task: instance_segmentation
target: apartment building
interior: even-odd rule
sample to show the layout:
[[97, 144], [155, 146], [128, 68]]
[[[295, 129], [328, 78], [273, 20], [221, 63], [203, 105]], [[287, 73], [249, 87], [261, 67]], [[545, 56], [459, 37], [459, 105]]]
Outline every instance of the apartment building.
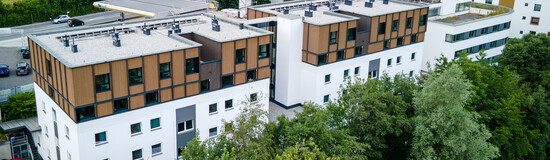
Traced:
[[69, 29], [61, 31], [52, 31], [28, 35], [36, 98], [38, 117], [42, 132], [37, 141], [38, 150], [43, 159], [109, 160], [132, 159], [176, 159], [179, 147], [184, 146], [192, 137], [199, 136], [203, 140], [214, 137], [223, 132], [223, 120], [230, 121], [240, 113], [241, 102], [262, 104], [268, 111], [268, 102], [271, 50], [271, 40], [274, 33], [207, 14], [191, 14], [188, 15]]
[[505, 6], [511, 8], [515, 11], [512, 16], [512, 23], [510, 31], [510, 37], [516, 38], [520, 38], [526, 34], [541, 34], [539, 33], [550, 35], [550, 23], [548, 20], [550, 13], [550, 9], [546, 6], [550, 6], [550, 1], [546, 0], [473, 0], [476, 2]]
[[323, 104], [338, 97], [338, 92], [347, 80], [356, 78], [377, 78], [384, 74], [394, 75], [400, 73], [412, 76], [418, 76], [420, 72], [427, 24], [428, 6], [420, 4], [399, 1], [375, 0], [344, 1], [314, 0], [316, 1], [295, 1], [253, 6], [247, 9], [247, 23], [253, 26], [270, 26], [271, 31], [275, 33], [275, 48], [277, 55], [272, 66], [272, 78], [273, 82], [271, 100], [284, 107], [289, 108], [300, 105], [308, 101]]
[[478, 3], [467, 0], [450, 1], [440, 0], [409, 0], [412, 2], [424, 4], [428, 5], [430, 8], [428, 20], [430, 24], [427, 30], [422, 66], [422, 70], [427, 71], [430, 63], [432, 70], [437, 58], [442, 55], [450, 59], [456, 57], [458, 53], [467, 52], [472, 59], [482, 51], [487, 54], [486, 58], [493, 58], [501, 54], [510, 34], [511, 21], [514, 10], [508, 7], [482, 3]]

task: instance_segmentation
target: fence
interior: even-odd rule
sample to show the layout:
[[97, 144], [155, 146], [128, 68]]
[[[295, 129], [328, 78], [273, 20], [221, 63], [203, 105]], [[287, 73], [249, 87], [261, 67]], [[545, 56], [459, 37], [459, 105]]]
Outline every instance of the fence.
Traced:
[[9, 89], [0, 90], [0, 103], [8, 101], [9, 96], [14, 95], [18, 93], [29, 92], [29, 91], [33, 91], [34, 89], [33, 83], [28, 84], [19, 86], [13, 87]]

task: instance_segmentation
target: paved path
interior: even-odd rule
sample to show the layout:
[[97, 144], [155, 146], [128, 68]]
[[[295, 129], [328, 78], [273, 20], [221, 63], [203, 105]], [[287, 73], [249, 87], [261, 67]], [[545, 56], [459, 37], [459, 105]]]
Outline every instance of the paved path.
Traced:
[[284, 108], [279, 106], [276, 104], [272, 102], [270, 102], [269, 105], [269, 110], [270, 118], [269, 116], [270, 121], [274, 121], [278, 120], [276, 118], [281, 115], [283, 114], [287, 117], [293, 119], [291, 118], [295, 118], [295, 112], [303, 112], [302, 107], [296, 107], [288, 110]]
[[0, 77], [0, 90], [7, 89], [17, 86], [28, 84], [33, 82], [32, 76], [32, 72], [28, 75], [17, 76], [15, 70], [16, 72], [16, 64], [19, 62], [25, 62], [30, 63], [30, 59], [24, 59], [19, 51], [20, 51], [20, 47], [18, 47], [4, 48], [0, 47], [0, 64], [6, 64], [9, 66], [10, 76], [8, 77]]

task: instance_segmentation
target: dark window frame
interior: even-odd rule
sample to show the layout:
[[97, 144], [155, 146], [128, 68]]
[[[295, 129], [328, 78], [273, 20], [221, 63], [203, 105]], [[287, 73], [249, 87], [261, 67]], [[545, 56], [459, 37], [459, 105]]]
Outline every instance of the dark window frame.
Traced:
[[338, 31], [332, 31], [334, 32], [330, 32], [329, 35], [329, 43], [330, 45], [335, 44], [337, 43]]
[[243, 49], [236, 49], [235, 52], [235, 64], [246, 63], [246, 52], [245, 48], [241, 48]]
[[[264, 58], [268, 58], [269, 56], [269, 44], [263, 44], [265, 45], [261, 45], [257, 48], [259, 48], [258, 54], [258, 58], [260, 59]], [[265, 50], [262, 49], [266, 48], [265, 49]]]
[[[77, 122], [80, 122], [93, 119], [96, 118], [95, 111], [95, 106], [91, 105], [92, 106], [87, 106], [76, 109], [77, 117]], [[83, 116], [82, 117], [82, 113], [87, 113]]]
[[399, 21], [397, 20], [393, 20], [392, 23], [391, 32], [395, 32], [398, 31], [399, 25]]
[[155, 92], [150, 92], [145, 94], [145, 104], [146, 106], [151, 105], [158, 104], [159, 102], [159, 96], [158, 91], [153, 91]]
[[[130, 125], [130, 130], [131, 132], [129, 133], [133, 134], [131, 135], [141, 133], [141, 122], [136, 123]], [[137, 128], [133, 128], [136, 126], [137, 126]]]
[[[117, 113], [125, 111], [127, 111], [129, 107], [128, 104], [128, 98], [124, 98], [122, 99], [114, 100], [113, 103], [113, 113]], [[126, 107], [117, 107], [118, 105], [116, 104], [120, 104], [124, 106]]]
[[[533, 25], [537, 25], [538, 26], [540, 22], [540, 17], [531, 17], [530, 24]], [[536, 19], [536, 22], [533, 21]]]
[[[162, 79], [171, 78], [172, 74], [171, 76], [171, 62], [167, 62], [159, 64], [159, 78]], [[164, 71], [163, 69], [164, 66]], [[166, 69], [167, 66], [167, 71]]]
[[386, 22], [381, 22], [380, 24], [379, 22], [378, 29], [378, 35], [384, 35], [386, 30]]
[[185, 60], [185, 71], [186, 75], [192, 74], [199, 73], [199, 65], [200, 67], [199, 57], [194, 57], [196, 58], [190, 58]]
[[217, 108], [217, 103], [212, 103], [214, 104], [210, 104], [209, 107], [209, 114], [214, 114], [218, 112], [218, 108], [217, 110], [218, 106]]
[[419, 21], [419, 26], [425, 26], [427, 23], [427, 14], [425, 15], [421, 15]]
[[229, 109], [233, 108], [233, 99], [228, 99], [230, 100], [226, 100], [225, 103], [225, 109]]
[[111, 90], [110, 85], [110, 78], [109, 73], [105, 73], [107, 74], [103, 74], [94, 76], [95, 92], [96, 93], [102, 92], [109, 91]]
[[412, 27], [412, 18], [414, 17], [408, 17], [406, 20], [406, 29], [411, 29]]
[[128, 75], [129, 83], [128, 83], [130, 86], [142, 84], [143, 82], [143, 71], [142, 67], [137, 67], [139, 68], [133, 68], [128, 70]]
[[210, 79], [208, 79], [200, 81], [200, 92], [206, 92], [210, 91]]
[[349, 28], [347, 31], [347, 41], [351, 41], [356, 40], [356, 28]]
[[[222, 88], [223, 88], [227, 87], [232, 86], [234, 85], [233, 78], [234, 78], [233, 75], [225, 75], [227, 76], [222, 76], [221, 80], [222, 84]], [[226, 83], [229, 79], [230, 81], [230, 83]]]
[[[534, 7], [534, 11], [538, 11], [540, 12], [541, 10], [541, 4], [535, 4]], [[537, 9], [538, 7], [538, 10]]]
[[345, 54], [344, 50], [339, 50], [341, 51], [337, 51], [337, 60], [341, 60], [345, 59]]

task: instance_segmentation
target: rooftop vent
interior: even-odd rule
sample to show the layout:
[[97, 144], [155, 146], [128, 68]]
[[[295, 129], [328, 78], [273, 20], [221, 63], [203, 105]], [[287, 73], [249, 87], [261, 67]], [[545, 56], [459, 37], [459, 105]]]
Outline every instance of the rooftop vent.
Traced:
[[374, 2], [376, 1], [374, 0], [369, 0], [369, 2], [373, 3]]
[[73, 43], [71, 49], [73, 53], [77, 53], [78, 51], [77, 45], [74, 43], [74, 37], [73, 39]]
[[373, 7], [373, 3], [369, 2], [365, 2], [365, 7], [372, 8]]
[[343, 3], [346, 5], [352, 6], [350, 5], [352, 5], [352, 1], [351, 0], [347, 0]]
[[212, 30], [215, 31], [219, 32], [220, 30], [220, 26], [217, 19], [216, 18], [215, 16], [212, 21]]
[[119, 35], [119, 32], [115, 30], [114, 26], [113, 29], [113, 36], [112, 34], [113, 44], [114, 46], [119, 47], [121, 46]]
[[243, 23], [239, 23], [239, 27], [241, 30], [244, 29], [244, 24]]
[[284, 15], [289, 14], [289, 10], [288, 9], [284, 9], [283, 12], [283, 14], [286, 14]]
[[383, 4], [386, 4], [386, 6], [389, 2], [389, 0], [383, 0]]
[[313, 12], [309, 11], [305, 11], [305, 16], [308, 17], [313, 17]]
[[173, 32], [173, 30], [168, 30], [168, 35], [171, 35]]
[[332, 9], [335, 10], [339, 9], [339, 7], [337, 6], [333, 6]]
[[309, 10], [312, 11], [317, 11], [317, 6], [312, 3], [312, 4], [309, 5]]
[[69, 36], [65, 35], [63, 39], [63, 42], [65, 47], [69, 47]]

